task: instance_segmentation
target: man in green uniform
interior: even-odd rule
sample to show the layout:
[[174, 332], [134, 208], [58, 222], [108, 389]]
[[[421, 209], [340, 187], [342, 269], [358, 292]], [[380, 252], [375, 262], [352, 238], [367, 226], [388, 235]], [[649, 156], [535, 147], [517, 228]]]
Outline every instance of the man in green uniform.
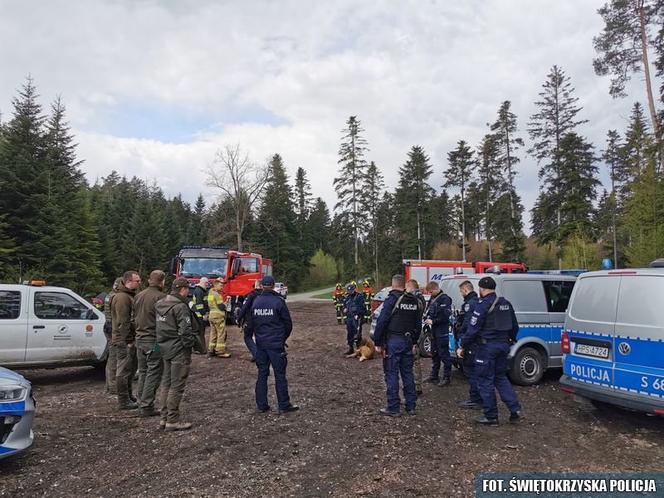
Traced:
[[112, 328], [112, 346], [115, 350], [117, 358], [116, 385], [120, 410], [130, 410], [139, 408], [132, 395], [132, 381], [136, 366], [135, 339], [135, 327], [133, 321], [133, 303], [135, 292], [141, 281], [140, 277], [136, 271], [126, 271], [123, 276], [123, 280], [111, 302]]
[[159, 415], [154, 406], [156, 392], [159, 386], [163, 370], [161, 354], [156, 344], [156, 328], [155, 303], [166, 296], [163, 292], [165, 281], [165, 273], [160, 270], [153, 270], [149, 277], [149, 287], [138, 294], [134, 301], [134, 314], [136, 326], [136, 349], [138, 364], [138, 382], [137, 395], [140, 409], [139, 416], [146, 417]]
[[177, 431], [191, 429], [192, 423], [180, 421], [179, 407], [184, 391], [190, 368], [192, 351], [197, 341], [196, 333], [192, 327], [192, 314], [187, 303], [188, 287], [188, 281], [183, 278], [176, 278], [172, 285], [172, 292], [163, 299], [157, 302], [155, 306], [157, 343], [161, 351], [164, 364], [164, 371], [162, 379], [161, 406], [161, 427], [168, 431]]
[[122, 282], [122, 277], [118, 277], [114, 282], [112, 289], [106, 296], [104, 300], [104, 312], [105, 318], [104, 331], [107, 341], [108, 347], [107, 364], [106, 362], [105, 375], [106, 383], [105, 388], [107, 393], [113, 395], [117, 395], [116, 382], [117, 358], [115, 348], [112, 347], [112, 321], [111, 304], [113, 297], [117, 292]]

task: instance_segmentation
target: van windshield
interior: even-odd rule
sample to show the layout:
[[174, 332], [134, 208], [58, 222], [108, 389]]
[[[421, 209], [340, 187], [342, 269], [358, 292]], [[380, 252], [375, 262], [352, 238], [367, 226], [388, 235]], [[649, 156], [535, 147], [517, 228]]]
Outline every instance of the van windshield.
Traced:
[[204, 276], [211, 277], [224, 277], [226, 274], [227, 258], [187, 258], [182, 260], [181, 272], [181, 276], [186, 277], [200, 277]]

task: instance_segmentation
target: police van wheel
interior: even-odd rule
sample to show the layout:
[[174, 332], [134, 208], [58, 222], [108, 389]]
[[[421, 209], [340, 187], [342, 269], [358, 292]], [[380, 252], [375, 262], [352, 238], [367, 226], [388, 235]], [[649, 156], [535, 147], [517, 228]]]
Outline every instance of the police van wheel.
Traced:
[[542, 379], [544, 372], [544, 360], [542, 354], [536, 349], [529, 347], [523, 347], [518, 351], [513, 360], [512, 367], [509, 372], [509, 376], [513, 383], [520, 385], [527, 386], [536, 384]]

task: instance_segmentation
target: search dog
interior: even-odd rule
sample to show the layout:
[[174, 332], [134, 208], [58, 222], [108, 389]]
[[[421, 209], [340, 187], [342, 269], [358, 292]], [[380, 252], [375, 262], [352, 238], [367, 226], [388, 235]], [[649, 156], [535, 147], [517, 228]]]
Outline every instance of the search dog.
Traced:
[[367, 360], [373, 359], [375, 351], [375, 345], [371, 338], [363, 337], [360, 342], [359, 346], [355, 350], [353, 353], [346, 356], [348, 358], [359, 358], [360, 362]]

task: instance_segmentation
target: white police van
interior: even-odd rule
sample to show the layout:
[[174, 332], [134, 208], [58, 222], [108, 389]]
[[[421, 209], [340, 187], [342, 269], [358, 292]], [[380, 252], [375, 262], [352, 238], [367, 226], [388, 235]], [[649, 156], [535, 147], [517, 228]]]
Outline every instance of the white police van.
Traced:
[[30, 285], [14, 284], [0, 284], [0, 366], [13, 368], [70, 366], [85, 365], [102, 366], [107, 356], [107, 342], [103, 330], [105, 319], [103, 314], [71, 290], [59, 287], [46, 286], [41, 282], [34, 282]]
[[652, 413], [664, 414], [664, 314], [661, 307], [661, 300], [664, 295], [664, 269], [651, 268], [646, 269], [603, 271], [587, 273], [580, 276], [573, 292], [565, 323], [565, 330], [562, 337], [563, 363], [563, 376], [560, 381], [563, 390], [587, 399], [621, 406], [630, 409]]
[[[452, 298], [454, 310], [462, 310], [463, 299], [459, 291], [459, 283], [469, 279], [479, 296], [478, 282], [482, 277], [491, 276], [496, 282], [496, 293], [506, 298], [513, 305], [520, 328], [517, 337], [517, 342], [511, 347], [508, 359], [510, 363], [509, 376], [513, 383], [524, 385], [532, 385], [539, 382], [547, 369], [562, 367], [561, 334], [564, 324], [565, 314], [577, 276], [554, 274], [515, 274], [487, 274], [459, 275], [444, 277], [440, 284], [442, 290]], [[450, 333], [450, 350], [454, 357], [454, 338]]]

